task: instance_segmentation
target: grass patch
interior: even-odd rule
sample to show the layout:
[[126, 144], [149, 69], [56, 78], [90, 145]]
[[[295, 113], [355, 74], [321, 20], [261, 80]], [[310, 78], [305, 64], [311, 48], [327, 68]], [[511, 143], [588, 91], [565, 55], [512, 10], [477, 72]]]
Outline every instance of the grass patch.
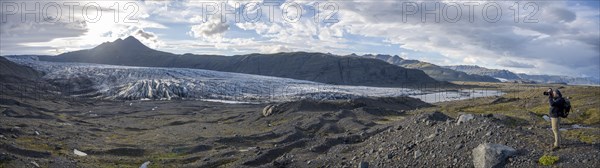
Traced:
[[542, 155], [544, 156], [540, 157], [538, 161], [541, 165], [546, 166], [550, 166], [557, 162], [558, 160], [559, 162], [559, 158], [558, 156], [546, 155]]
[[[544, 121], [541, 117], [548, 114], [550, 109], [547, 96], [542, 95], [543, 91], [550, 87], [555, 88], [561, 87], [557, 85], [517, 85], [502, 83], [486, 83], [482, 84], [478, 83], [465, 83], [480, 86], [485, 85], [491, 87], [496, 90], [501, 90], [507, 94], [500, 97], [487, 97], [456, 101], [435, 103], [435, 107], [425, 108], [416, 110], [420, 112], [435, 111], [440, 111], [452, 117], [457, 117], [460, 112], [479, 114], [501, 114], [520, 119], [530, 124], [543, 125], [549, 125], [549, 122]], [[600, 94], [600, 87], [580, 86], [562, 86], [561, 92], [566, 96], [571, 97], [572, 110], [568, 118], [562, 118], [560, 123], [565, 125], [577, 124], [589, 126], [600, 126], [600, 99], [597, 98]], [[503, 98], [510, 101], [496, 103], [492, 103], [497, 99]], [[518, 124], [524, 124], [520, 122]]]
[[588, 128], [584, 129], [580, 129], [572, 130], [565, 131], [563, 135], [564, 135], [565, 138], [573, 140], [577, 140], [588, 144], [596, 144], [600, 143], [600, 129], [596, 128]]

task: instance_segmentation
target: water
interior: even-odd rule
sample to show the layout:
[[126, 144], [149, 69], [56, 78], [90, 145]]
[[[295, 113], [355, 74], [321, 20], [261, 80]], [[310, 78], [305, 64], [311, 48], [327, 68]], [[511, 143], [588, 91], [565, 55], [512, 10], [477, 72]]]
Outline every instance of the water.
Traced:
[[410, 95], [410, 97], [417, 98], [425, 102], [430, 103], [435, 103], [449, 101], [462, 100], [475, 98], [495, 96], [501, 96], [505, 94], [504, 92], [496, 90], [474, 90], [462, 89], [464, 90], [449, 91], [435, 92], [431, 92], [423, 94], [415, 95]]

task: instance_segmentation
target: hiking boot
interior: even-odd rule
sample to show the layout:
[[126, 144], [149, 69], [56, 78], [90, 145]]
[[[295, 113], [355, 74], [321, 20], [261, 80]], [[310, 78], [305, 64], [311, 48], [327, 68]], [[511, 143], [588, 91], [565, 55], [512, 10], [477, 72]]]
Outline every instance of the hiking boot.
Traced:
[[560, 147], [558, 146], [554, 146], [550, 149], [553, 151], [556, 151], [560, 149]]

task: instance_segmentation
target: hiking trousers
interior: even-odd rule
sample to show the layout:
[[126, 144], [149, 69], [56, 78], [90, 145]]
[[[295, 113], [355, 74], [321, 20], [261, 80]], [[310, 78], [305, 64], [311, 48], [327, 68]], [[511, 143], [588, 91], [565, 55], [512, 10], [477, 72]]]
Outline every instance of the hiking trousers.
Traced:
[[560, 118], [556, 117], [551, 117], [551, 121], [552, 129], [554, 136], [554, 142], [553, 146], [556, 147], [558, 147], [560, 143], [561, 137], [560, 139], [560, 135], [559, 128]]

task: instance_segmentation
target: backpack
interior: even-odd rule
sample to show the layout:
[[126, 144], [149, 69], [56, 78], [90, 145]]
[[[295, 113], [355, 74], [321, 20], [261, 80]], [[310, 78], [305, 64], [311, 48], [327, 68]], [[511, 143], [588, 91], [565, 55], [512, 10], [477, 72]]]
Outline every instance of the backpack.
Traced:
[[567, 118], [568, 115], [571, 110], [571, 104], [569, 99], [567, 98], [565, 98], [564, 101], [565, 103], [564, 104], [562, 114], [561, 112], [560, 117], [565, 118]]

